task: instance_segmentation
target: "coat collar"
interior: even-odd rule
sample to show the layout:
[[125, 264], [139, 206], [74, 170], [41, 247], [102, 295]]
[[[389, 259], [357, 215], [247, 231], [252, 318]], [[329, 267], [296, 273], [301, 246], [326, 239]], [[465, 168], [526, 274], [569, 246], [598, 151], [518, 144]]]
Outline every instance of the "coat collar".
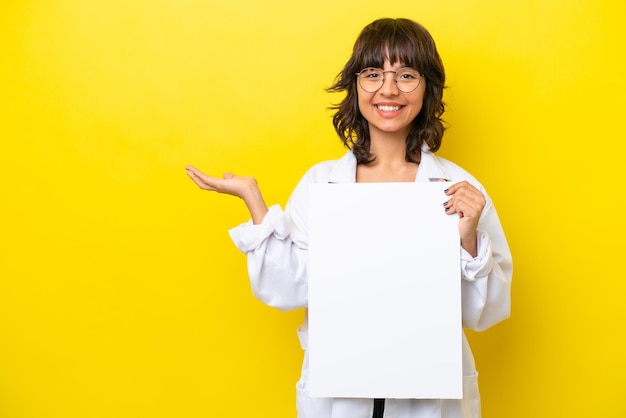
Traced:
[[[438, 158], [425, 147], [423, 147], [420, 165], [418, 169], [415, 182], [423, 181], [425, 182], [443, 179], [450, 181], [451, 179], [449, 175], [442, 166]], [[355, 183], [356, 179], [356, 158], [352, 152], [353, 151], [349, 151], [340, 159], [329, 174], [329, 183]]]

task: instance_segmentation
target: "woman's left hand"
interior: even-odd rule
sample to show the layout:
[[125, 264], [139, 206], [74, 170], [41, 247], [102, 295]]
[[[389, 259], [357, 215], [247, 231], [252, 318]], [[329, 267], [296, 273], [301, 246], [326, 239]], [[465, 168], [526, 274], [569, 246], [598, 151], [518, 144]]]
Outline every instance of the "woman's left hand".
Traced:
[[444, 191], [447, 195], [452, 197], [444, 203], [445, 210], [447, 214], [452, 214], [457, 213], [459, 217], [459, 232], [461, 240], [461, 246], [473, 257], [477, 257], [477, 226], [483, 209], [486, 203], [485, 196], [475, 187], [466, 181], [462, 181], [454, 184]]

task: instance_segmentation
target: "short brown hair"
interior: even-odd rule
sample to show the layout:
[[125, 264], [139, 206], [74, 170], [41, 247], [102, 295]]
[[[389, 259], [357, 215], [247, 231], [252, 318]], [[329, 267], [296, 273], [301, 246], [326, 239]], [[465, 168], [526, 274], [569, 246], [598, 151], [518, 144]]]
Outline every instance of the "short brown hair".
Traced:
[[413, 122], [407, 138], [406, 161], [419, 163], [421, 159], [421, 147], [425, 143], [433, 153], [440, 148], [445, 128], [441, 117], [445, 110], [442, 98], [445, 85], [445, 71], [434, 41], [430, 34], [423, 26], [409, 19], [398, 19], [384, 18], [372, 22], [363, 29], [354, 46], [352, 55], [332, 86], [328, 88], [329, 92], [347, 92], [346, 97], [337, 105], [330, 108], [337, 111], [333, 118], [333, 125], [344, 145], [354, 153], [358, 163], [365, 164], [375, 161], [375, 156], [370, 153], [370, 139], [368, 122], [359, 112], [357, 90], [357, 72], [367, 67], [383, 67], [386, 58], [393, 64], [398, 63], [416, 69], [426, 78], [426, 87], [422, 109]]

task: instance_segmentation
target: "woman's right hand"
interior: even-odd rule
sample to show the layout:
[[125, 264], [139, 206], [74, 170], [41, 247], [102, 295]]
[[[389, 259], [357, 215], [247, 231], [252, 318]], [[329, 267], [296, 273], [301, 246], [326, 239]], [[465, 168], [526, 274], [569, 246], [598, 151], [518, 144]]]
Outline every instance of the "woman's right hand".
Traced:
[[249, 210], [254, 224], [260, 224], [268, 210], [264, 201], [259, 187], [255, 178], [248, 176], [237, 176], [231, 173], [225, 172], [222, 179], [205, 174], [193, 166], [187, 166], [186, 169], [187, 174], [197, 186], [204, 190], [210, 191], [214, 191], [219, 193], [232, 195], [241, 198], [245, 203]]
[[186, 169], [188, 175], [201, 189], [209, 191], [215, 191], [219, 193], [229, 194], [241, 198], [245, 200], [246, 195], [259, 186], [253, 177], [245, 176], [237, 176], [231, 173], [224, 173], [223, 178], [222, 179], [205, 174], [193, 166], [187, 166]]

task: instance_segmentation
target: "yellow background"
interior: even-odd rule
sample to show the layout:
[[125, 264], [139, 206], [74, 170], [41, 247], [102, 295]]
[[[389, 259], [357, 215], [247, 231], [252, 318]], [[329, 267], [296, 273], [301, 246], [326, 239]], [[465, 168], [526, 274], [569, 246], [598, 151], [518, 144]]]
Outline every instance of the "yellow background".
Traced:
[[82, 1], [78, 0], [2, 1], [0, 8], [0, 409], [0, 418], [195, 417], [295, 417], [294, 387], [302, 358], [295, 332], [303, 311], [279, 313], [251, 297], [243, 256], [231, 244], [226, 230], [248, 218], [242, 203], [233, 198], [200, 192], [185, 176], [184, 166], [191, 163], [217, 175], [227, 170], [257, 176], [269, 203], [284, 204], [298, 179], [313, 163], [343, 155], [326, 107], [341, 97], [323, 92], [346, 61], [359, 30], [374, 18], [407, 16], [423, 23], [436, 39], [447, 70], [448, 131], [440, 154], [464, 166], [485, 184], [496, 203], [514, 255], [513, 318], [487, 331], [470, 335], [479, 368], [485, 418], [625, 417], [625, 275], [621, 265], [624, 246], [624, 82], [625, 5], [619, 0], [487, 1], [259, 0], [238, 2], [149, 0]]

